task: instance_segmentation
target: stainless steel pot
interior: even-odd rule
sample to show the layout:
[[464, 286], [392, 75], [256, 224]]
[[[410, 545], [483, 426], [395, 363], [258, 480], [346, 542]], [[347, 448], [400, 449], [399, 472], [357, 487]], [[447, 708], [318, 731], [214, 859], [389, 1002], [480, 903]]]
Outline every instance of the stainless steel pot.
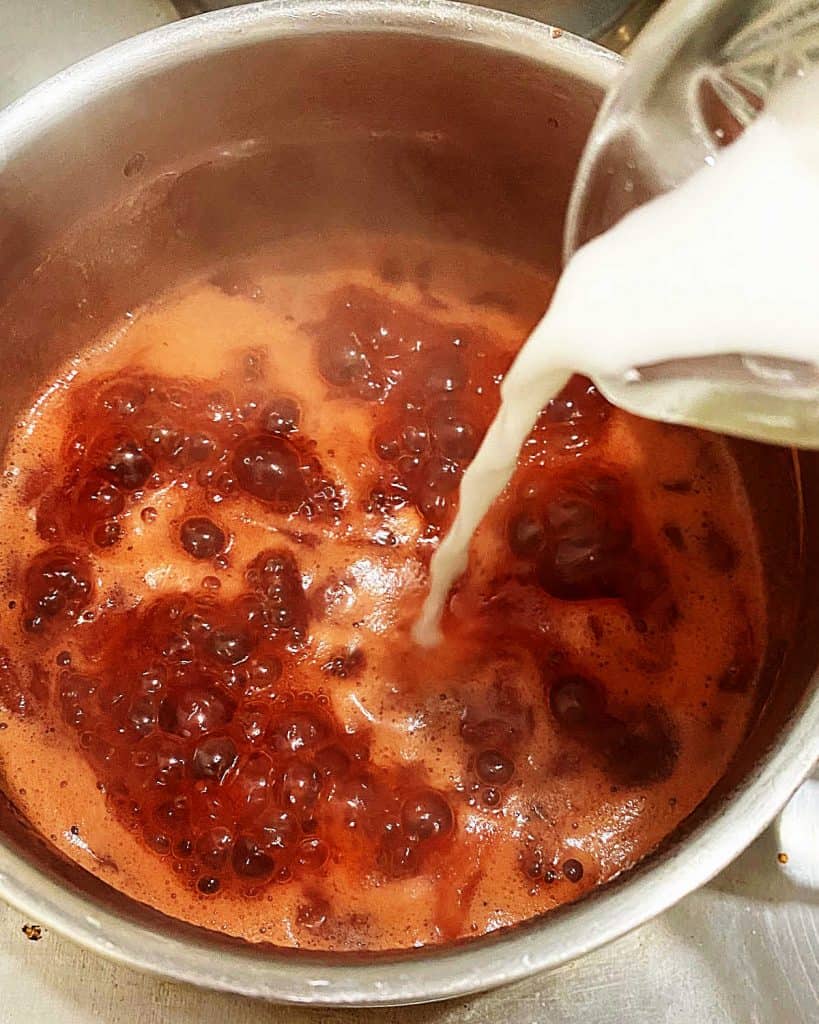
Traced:
[[[592, 44], [507, 15], [450, 3], [358, 2], [273, 3], [237, 8], [170, 26], [115, 47], [39, 87], [0, 116], [0, 352], [5, 370], [0, 386], [0, 433], [39, 380], [91, 332], [180, 273], [224, 252], [237, 252], [275, 235], [348, 222], [390, 231], [407, 225], [492, 245], [554, 271], [559, 264], [562, 221], [575, 166], [603, 91], [619, 67], [619, 59]], [[814, 675], [819, 618], [816, 530], [800, 531], [819, 514], [819, 468], [813, 458], [796, 462], [788, 452], [745, 446], [738, 451], [756, 500], [766, 548], [777, 636], [769, 664], [770, 693], [732, 770], [684, 827], [640, 867], [581, 902], [503, 933], [444, 949], [373, 957], [317, 956], [253, 946], [183, 925], [129, 900], [61, 858], [25, 824], [7, 799], [0, 806], [0, 896], [46, 925], [113, 959], [179, 980], [278, 1000], [320, 1004], [398, 1004], [464, 995], [564, 963], [644, 922], [714, 875], [761, 831], [808, 772], [819, 753], [819, 696]]]

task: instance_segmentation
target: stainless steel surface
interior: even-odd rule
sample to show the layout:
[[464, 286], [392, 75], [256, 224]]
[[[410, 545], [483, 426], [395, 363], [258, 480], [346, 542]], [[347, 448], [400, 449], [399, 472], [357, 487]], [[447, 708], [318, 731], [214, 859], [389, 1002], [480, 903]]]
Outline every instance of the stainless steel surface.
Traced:
[[55, 72], [100, 49], [127, 37], [174, 20], [176, 14], [171, 0], [1, 0], [0, 5], [0, 108]]
[[[292, 95], [276, 77], [280, 62], [269, 57], [285, 41], [315, 55], [323, 74], [339, 73], [339, 66], [318, 59], [355, 50], [358, 60], [393, 58], [387, 65], [399, 71], [413, 32], [448, 59], [425, 65], [425, 80], [412, 83], [422, 94], [390, 109], [390, 124], [423, 131], [426, 140], [456, 136], [481, 168], [488, 152], [517, 184], [520, 209], [481, 225], [474, 209], [460, 209], [459, 223], [474, 231], [490, 230], [501, 243], [556, 263], [559, 256], [558, 203], [567, 196], [572, 169], [593, 112], [583, 106], [609, 79], [617, 63], [601, 51], [564, 36], [491, 13], [436, 4], [354, 4], [357, 32], [390, 29], [375, 48], [349, 35], [350, 7], [337, 3], [235, 10], [129, 43], [47, 85], [0, 118], [0, 200], [5, 228], [16, 223], [15, 245], [2, 250], [3, 273], [11, 277], [50, 242], [54, 230], [123, 190], [122, 167], [134, 151], [145, 152], [148, 172], [159, 170], [177, 152], [192, 156], [227, 138], [234, 144], [262, 114], [281, 114]], [[572, 959], [654, 915], [721, 869], [770, 820], [817, 756], [819, 700], [806, 681], [817, 633], [816, 619], [804, 623], [805, 649], [790, 668], [790, 690], [779, 690], [747, 759], [738, 766], [735, 792], [718, 794], [684, 840], [649, 862], [628, 881], [545, 921], [473, 946], [391, 962], [334, 966], [325, 960], [266, 956], [184, 928], [120, 899], [55, 859], [8, 816], [0, 856], [0, 893], [35, 919], [112, 958], [201, 984], [299, 1001], [389, 1003], [469, 992]], [[607, 998], [592, 1004], [591, 989], [571, 987], [591, 957], [529, 985], [519, 1002], [530, 1018], [572, 1019], [576, 1009], [588, 1020], [606, 1020]], [[645, 959], [659, 972], [685, 943], [664, 942], [662, 958], [642, 947], [644, 931], [620, 941], [619, 968], [605, 968], [623, 980]], [[6, 352], [6, 387], [26, 391], [25, 373], [35, 374], [56, 354], [41, 340], [26, 353]], [[686, 988], [698, 974], [712, 979], [728, 960], [721, 932], [718, 914], [713, 944], [677, 978]], [[770, 992], [761, 975], [757, 987], [746, 985], [737, 1020], [773, 1019], [755, 1014]], [[355, 114], [383, 131], [371, 75], [366, 96], [358, 96]], [[491, 76], [494, 102], [460, 107], [480, 73]], [[703, 903], [713, 890], [707, 889], [687, 902], [704, 909], [682, 917], [682, 932], [711, 919]], [[519, 83], [524, 68], [524, 94], [516, 93], [511, 120], [494, 83]], [[683, 1003], [658, 1000], [645, 983], [640, 998], [670, 1020]], [[601, 965], [613, 965], [614, 946], [596, 953], [588, 977], [599, 990]], [[411, 1011], [416, 1020], [453, 1018], [459, 1007]], [[550, 108], [563, 129], [552, 147], [543, 144]], [[648, 929], [649, 936], [666, 935], [679, 908]], [[305, 32], [342, 30], [328, 49]], [[756, 944], [744, 936], [736, 962], [752, 962]], [[444, 110], [428, 102], [438, 83], [438, 98], [454, 99], [454, 109]], [[328, 103], [337, 95], [328, 79], [313, 104]], [[230, 107], [223, 89], [228, 71], [237, 95]], [[466, 1019], [484, 1020], [474, 1002], [463, 1009]], [[795, 1021], [802, 1002], [794, 997], [787, 1004]], [[625, 1010], [635, 1020], [638, 1007], [630, 997]], [[196, 103], [183, 108], [178, 96], [196, 96]], [[241, 105], [261, 95], [263, 108]], [[500, 993], [482, 1005], [502, 1007]], [[804, 887], [795, 887], [794, 904], [804, 899]], [[393, 85], [403, 97], [406, 81], [399, 78]], [[555, 993], [578, 998], [576, 1008]]]
[[[613, 49], [622, 50], [632, 39], [661, 0], [470, 0], [476, 5], [507, 12], [557, 27], [603, 43]], [[172, 0], [180, 16], [184, 17], [240, 5], [247, 0]]]

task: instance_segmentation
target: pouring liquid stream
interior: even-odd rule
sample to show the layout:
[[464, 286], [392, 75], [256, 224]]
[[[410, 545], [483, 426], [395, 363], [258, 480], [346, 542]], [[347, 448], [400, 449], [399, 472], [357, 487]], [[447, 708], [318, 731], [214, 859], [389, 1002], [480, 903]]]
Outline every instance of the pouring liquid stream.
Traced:
[[[603, 235], [578, 250], [562, 275], [549, 310], [519, 353], [501, 388], [502, 405], [461, 483], [458, 514], [431, 561], [429, 591], [413, 633], [416, 642], [429, 647], [441, 639], [440, 622], [452, 586], [467, 568], [471, 537], [514, 473], [519, 451], [545, 405], [576, 371], [592, 378], [607, 398], [637, 414], [779, 443], [819, 448], [819, 286], [816, 274], [816, 239], [819, 235], [819, 133], [811, 129], [819, 117], [819, 72], [814, 72], [775, 93], [764, 114], [709, 167], [705, 167], [677, 189], [636, 209]], [[666, 373], [678, 360], [699, 360], [700, 375]], [[642, 367], [658, 367], [640, 384]]]

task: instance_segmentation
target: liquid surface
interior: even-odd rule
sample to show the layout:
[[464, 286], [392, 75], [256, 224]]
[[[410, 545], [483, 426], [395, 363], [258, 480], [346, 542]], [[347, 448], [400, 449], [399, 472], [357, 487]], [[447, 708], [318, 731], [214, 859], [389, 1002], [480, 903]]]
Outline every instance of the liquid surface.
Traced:
[[[466, 567], [472, 534], [515, 470], [518, 452], [545, 404], [557, 393], [571, 372], [587, 374], [621, 405], [648, 416], [786, 444], [819, 447], [819, 402], [817, 398], [819, 295], [813, 281], [813, 240], [819, 228], [819, 148], [809, 126], [819, 111], [819, 71], [775, 93], [765, 113], [719, 156], [714, 167], [704, 167], [682, 186], [639, 207], [604, 234], [576, 252], [562, 275], [549, 310], [520, 352], [503, 385], [503, 406], [462, 485], [459, 515], [433, 560], [430, 592], [415, 634], [420, 641], [431, 645], [439, 639], [438, 623], [452, 585]], [[780, 360], [772, 366], [761, 361], [755, 386], [750, 369], [742, 374], [747, 386], [735, 386], [736, 373], [706, 362], [702, 378], [662, 380], [662, 370], [652, 385], [626, 383], [634, 369], [679, 360], [740, 355]], [[809, 386], [787, 386], [786, 359], [815, 368], [799, 375]]]
[[716, 437], [636, 419], [609, 406], [586, 379], [573, 377], [528, 432], [512, 480], [475, 535], [469, 569], [446, 608], [443, 644], [431, 651], [415, 645], [410, 634], [426, 592], [430, 556], [453, 517], [458, 482], [498, 407], [500, 380], [549, 297], [547, 285], [528, 269], [475, 251], [411, 241], [344, 238], [271, 253], [172, 290], [69, 364], [32, 404], [5, 452], [0, 563], [5, 580], [0, 668], [0, 757], [4, 787], [31, 822], [62, 851], [112, 885], [170, 915], [255, 941], [322, 949], [389, 949], [452, 941], [505, 927], [576, 898], [635, 864], [697, 806], [724, 771], [747, 727], [767, 632], [762, 572], [751, 514], [729, 449]]

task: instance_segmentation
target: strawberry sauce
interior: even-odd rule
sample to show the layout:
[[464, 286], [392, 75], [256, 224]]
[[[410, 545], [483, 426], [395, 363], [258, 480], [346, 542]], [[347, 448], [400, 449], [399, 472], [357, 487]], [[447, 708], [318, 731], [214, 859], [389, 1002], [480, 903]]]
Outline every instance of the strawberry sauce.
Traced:
[[729, 449], [714, 436], [640, 421], [610, 407], [589, 381], [577, 376], [545, 410], [521, 454], [517, 473], [476, 536], [470, 570], [451, 595], [441, 647], [425, 652], [410, 641], [432, 552], [454, 514], [460, 480], [496, 410], [504, 372], [548, 297], [534, 273], [478, 252], [410, 241], [360, 245], [351, 271], [349, 246], [313, 269], [281, 270], [270, 252], [170, 291], [64, 369], [25, 415], [5, 454], [0, 562], [7, 583], [0, 642], [0, 754], [9, 795], [53, 844], [117, 888], [174, 916], [256, 941], [324, 949], [384, 949], [453, 941], [505, 927], [574, 899], [638, 862], [694, 809], [724, 771], [747, 726], [766, 638], [764, 590], [752, 517]]

